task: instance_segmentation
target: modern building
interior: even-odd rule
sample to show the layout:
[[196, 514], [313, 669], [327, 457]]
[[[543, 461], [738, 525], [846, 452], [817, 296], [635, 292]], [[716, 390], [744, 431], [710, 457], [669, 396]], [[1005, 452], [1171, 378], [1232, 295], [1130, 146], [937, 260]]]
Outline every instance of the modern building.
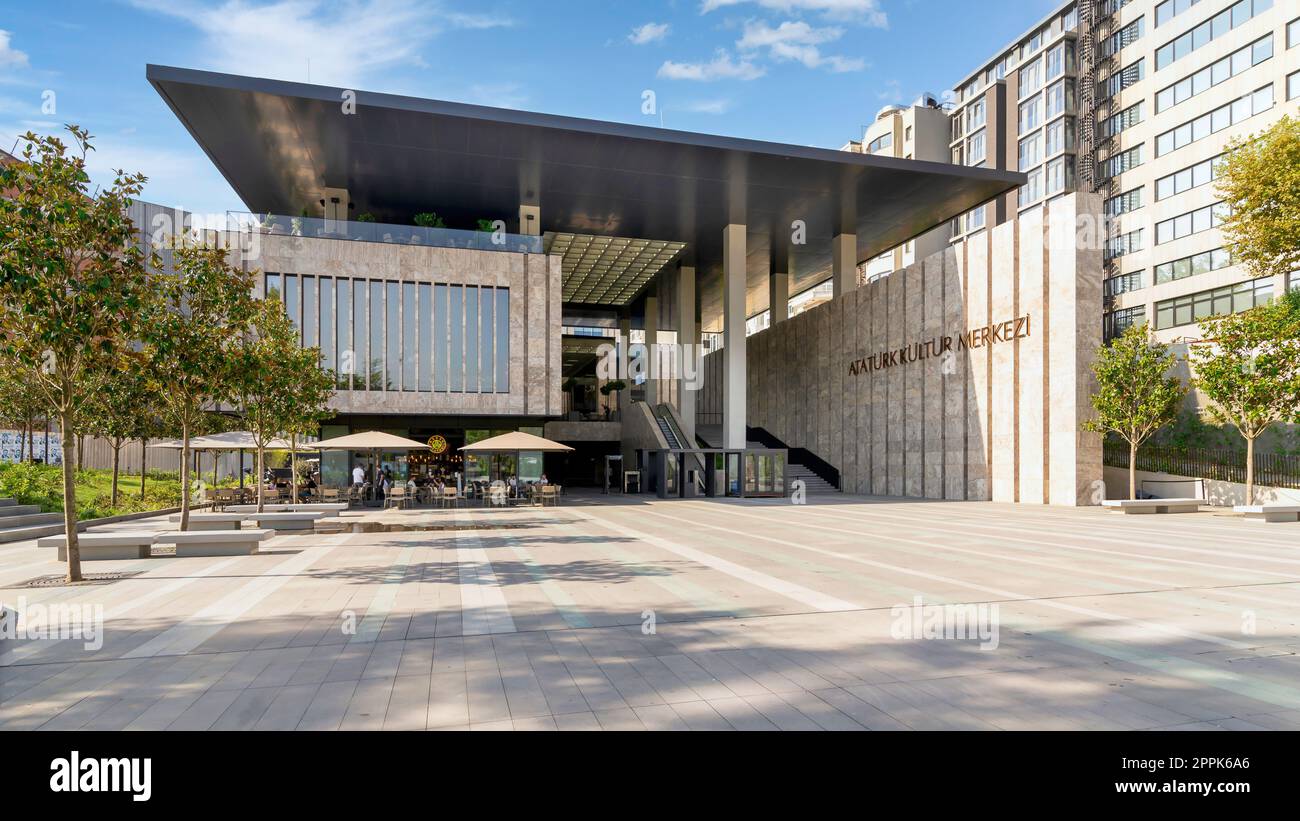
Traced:
[[1104, 305], [1099, 309], [1108, 338], [1135, 322], [1148, 322], [1164, 342], [1198, 338], [1197, 320], [1215, 313], [1244, 310], [1300, 282], [1300, 276], [1254, 279], [1232, 260], [1216, 227], [1223, 211], [1213, 188], [1214, 164], [1232, 139], [1258, 132], [1285, 114], [1300, 111], [1300, 6], [1275, 0], [1079, 0], [1063, 4], [957, 83], [951, 119], [952, 161], [973, 166], [1020, 170], [1028, 182], [1017, 191], [952, 220], [953, 241], [1019, 217], [1075, 190], [1101, 194], [1106, 217]]
[[[606, 459], [620, 457], [661, 493], [783, 494], [796, 455], [834, 478], [834, 487], [862, 492], [881, 487], [907, 495], [1085, 504], [1100, 476], [1100, 442], [1079, 432], [1099, 328], [1075, 318], [1099, 299], [1100, 252], [1046, 251], [1045, 235], [1100, 208], [1089, 196], [1051, 203], [1037, 235], [1000, 232], [917, 259], [874, 283], [859, 287], [859, 266], [947, 224], [952, 217], [1013, 193], [1026, 179], [1016, 171], [754, 141], [149, 65], [146, 76], [247, 206], [219, 233], [237, 263], [258, 272], [258, 294], [280, 296], [302, 335], [340, 380], [323, 436], [376, 428], [439, 444], [427, 454], [382, 456], [399, 475], [456, 467], [474, 473], [546, 474], [565, 483], [598, 482]], [[534, 431], [579, 449], [563, 462], [524, 453], [522, 461], [460, 462], [457, 447], [500, 430]], [[367, 453], [323, 455], [325, 482], [338, 484]], [[791, 296], [820, 290], [832, 298], [791, 317]], [[772, 326], [747, 338], [747, 320], [767, 309]], [[696, 368], [705, 337], [713, 340], [701, 374]]]

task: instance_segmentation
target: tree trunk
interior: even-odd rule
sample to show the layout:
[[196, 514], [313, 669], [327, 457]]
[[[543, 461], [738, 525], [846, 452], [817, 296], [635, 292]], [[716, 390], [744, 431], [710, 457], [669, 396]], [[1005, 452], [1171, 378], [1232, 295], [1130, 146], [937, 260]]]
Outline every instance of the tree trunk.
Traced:
[[190, 458], [190, 433], [188, 423], [182, 423], [182, 446], [180, 464], [181, 501], [180, 524], [179, 530], [188, 531], [190, 508], [190, 493], [189, 486], [190, 468], [189, 464]]
[[[73, 466], [65, 455], [62, 463], [64, 518], [67, 564], [67, 582], [77, 582], [82, 580], [77, 529], [75, 478]], [[60, 430], [62, 439], [66, 442], [70, 430], [69, 415], [66, 411], [60, 414]]]
[[1245, 494], [1245, 504], [1250, 505], [1254, 504], [1253, 487], [1254, 489], [1254, 461], [1253, 457], [1255, 437], [1247, 437], [1246, 473]]
[[119, 489], [119, 477], [120, 453], [124, 442], [115, 439], [113, 446], [112, 479], [111, 484], [111, 507], [116, 508], [118, 503]]
[[290, 455], [291, 465], [291, 497], [290, 501], [295, 504], [299, 502], [296, 465], [296, 437], [291, 437], [290, 442], [291, 448]]
[[74, 434], [75, 452], [75, 469], [78, 474], [83, 470], [83, 445], [84, 437], [81, 433]]
[[1130, 442], [1129, 467], [1129, 499], [1136, 499], [1136, 467], [1137, 445]]
[[265, 481], [264, 450], [262, 446], [258, 444], [257, 451], [257, 513], [265, 513]]
[[147, 455], [148, 451], [147, 446], [149, 440], [146, 438], [141, 438], [141, 464], [140, 487], [140, 499], [143, 500], [145, 496], [146, 486], [147, 460]]

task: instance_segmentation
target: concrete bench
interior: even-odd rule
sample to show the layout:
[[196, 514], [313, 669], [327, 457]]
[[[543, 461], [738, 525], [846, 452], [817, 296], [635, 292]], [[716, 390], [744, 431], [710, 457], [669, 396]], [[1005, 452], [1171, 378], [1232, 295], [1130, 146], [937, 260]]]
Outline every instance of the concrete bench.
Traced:
[[175, 544], [177, 557], [204, 557], [250, 555], [257, 553], [260, 542], [275, 535], [275, 531], [262, 529], [244, 529], [240, 530], [168, 532], [156, 534], [155, 544]]
[[324, 513], [317, 511], [296, 511], [272, 512], [242, 514], [248, 519], [256, 522], [259, 527], [268, 527], [280, 531], [313, 531], [316, 521], [324, 517]]
[[[264, 505], [265, 512], [319, 512], [328, 517], [338, 516], [342, 512], [348, 510], [348, 505], [344, 503], [306, 503], [296, 504], [276, 503]], [[227, 512], [236, 513], [251, 513], [257, 510], [257, 505], [233, 505], [226, 508]]]
[[1171, 498], [1169, 499], [1111, 500], [1104, 500], [1101, 504], [1115, 512], [1128, 514], [1197, 513], [1204, 501], [1198, 499], [1184, 498]]
[[1234, 512], [1244, 514], [1244, 520], [1269, 523], [1292, 522], [1300, 521], [1300, 505], [1282, 504], [1263, 504], [1261, 505], [1240, 505], [1234, 507]]
[[[157, 534], [153, 532], [124, 532], [110, 533], [82, 533], [78, 535], [79, 552], [81, 560], [123, 560], [151, 558], [151, 547], [155, 541]], [[36, 541], [38, 548], [58, 548], [58, 561], [67, 561], [66, 535], [42, 537]]]
[[[238, 513], [196, 513], [189, 516], [189, 531], [240, 530], [243, 522], [249, 518], [248, 514]], [[181, 522], [181, 516], [177, 514], [169, 516], [169, 521], [173, 523]]]

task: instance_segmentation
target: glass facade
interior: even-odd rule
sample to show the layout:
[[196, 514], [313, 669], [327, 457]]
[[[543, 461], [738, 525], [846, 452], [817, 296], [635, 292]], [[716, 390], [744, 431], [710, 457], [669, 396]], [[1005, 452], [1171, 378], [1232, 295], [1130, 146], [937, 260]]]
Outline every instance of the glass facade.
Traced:
[[1157, 330], [1191, 324], [1212, 316], [1239, 313], [1268, 302], [1272, 297], [1272, 278], [1263, 278], [1187, 295], [1156, 303], [1156, 326]]
[[501, 393], [509, 392], [509, 328], [510, 296], [508, 288], [454, 284], [403, 282], [267, 273], [264, 294], [282, 296], [287, 313], [298, 328], [303, 347], [321, 347], [321, 366], [337, 372], [339, 389], [415, 392]]

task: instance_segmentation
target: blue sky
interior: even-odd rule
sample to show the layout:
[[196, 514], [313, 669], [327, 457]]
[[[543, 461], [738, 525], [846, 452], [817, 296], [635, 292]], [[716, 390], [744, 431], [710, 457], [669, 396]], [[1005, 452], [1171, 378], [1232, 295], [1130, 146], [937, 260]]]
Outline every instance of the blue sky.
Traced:
[[[674, 0], [635, 3], [604, 0], [482, 0], [478, 2], [370, 0], [67, 0], [56, 3], [6, 3], [0, 18], [0, 147], [9, 150], [24, 131], [49, 132], [70, 121], [88, 127], [97, 138], [91, 168], [98, 181], [116, 166], [150, 175], [146, 199], [202, 212], [240, 209], [242, 205], [143, 77], [149, 62], [563, 114], [833, 148], [856, 136], [882, 104], [911, 101], [922, 91], [941, 93], [1058, 4], [1058, 0]], [[658, 114], [642, 114], [644, 91], [655, 92]]]

